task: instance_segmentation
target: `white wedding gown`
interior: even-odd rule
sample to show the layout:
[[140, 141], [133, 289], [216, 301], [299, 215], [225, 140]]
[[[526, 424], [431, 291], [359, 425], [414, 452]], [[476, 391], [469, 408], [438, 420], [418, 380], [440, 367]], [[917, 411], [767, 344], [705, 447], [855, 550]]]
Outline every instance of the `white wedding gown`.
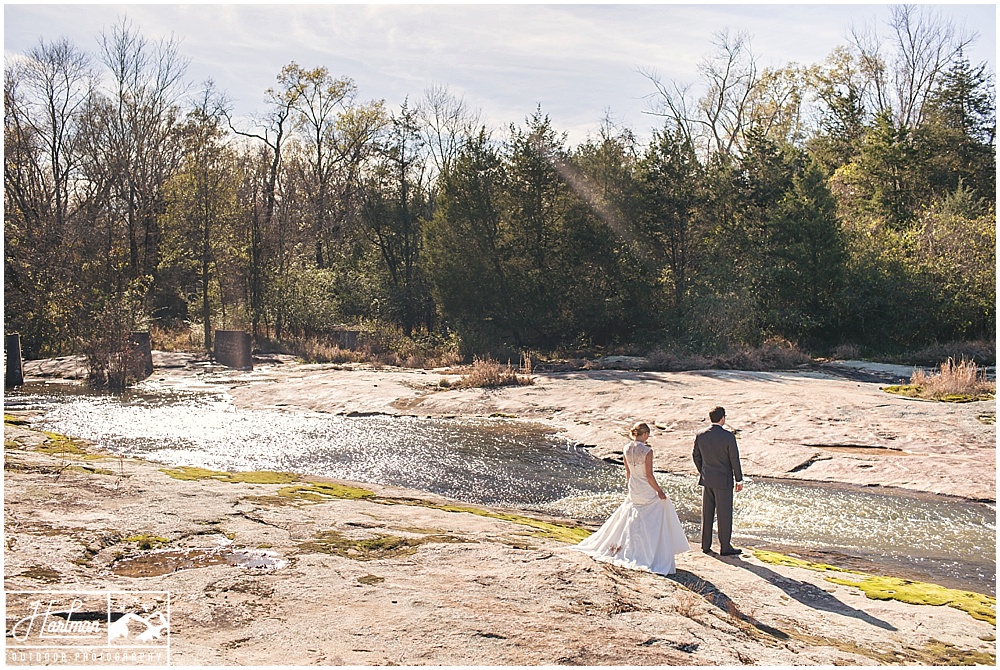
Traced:
[[641, 442], [633, 441], [623, 449], [631, 472], [628, 482], [628, 492], [624, 501], [599, 529], [573, 549], [587, 554], [599, 561], [607, 562], [632, 569], [644, 570], [663, 575], [675, 574], [675, 554], [688, 551], [690, 547], [671, 500], [659, 498], [646, 479], [644, 461], [651, 448]]

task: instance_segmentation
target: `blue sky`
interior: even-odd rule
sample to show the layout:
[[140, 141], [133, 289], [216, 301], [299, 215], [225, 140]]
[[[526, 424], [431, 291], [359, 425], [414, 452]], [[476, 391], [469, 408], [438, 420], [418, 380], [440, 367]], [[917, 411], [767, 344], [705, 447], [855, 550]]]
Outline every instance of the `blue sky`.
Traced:
[[[596, 129], [606, 112], [644, 137], [657, 120], [643, 113], [653, 86], [638, 70], [656, 70], [663, 79], [696, 83], [698, 61], [712, 50], [712, 34], [725, 29], [749, 31], [759, 64], [766, 66], [819, 63], [838, 45], [846, 44], [851, 26], [875, 25], [884, 34], [888, 5], [836, 4], [549, 4], [452, 4], [282, 5], [254, 4], [130, 4], [110, 5], [7, 3], [4, 9], [4, 55], [26, 51], [41, 39], [68, 37], [84, 49], [96, 54], [98, 33], [126, 15], [148, 39], [174, 34], [181, 39], [181, 54], [191, 60], [187, 78], [196, 84], [210, 78], [235, 101], [238, 113], [264, 109], [263, 94], [282, 66], [293, 60], [306, 68], [325, 64], [335, 76], [348, 75], [358, 83], [360, 99], [382, 99], [395, 108], [408, 96], [417, 100], [431, 84], [443, 84], [482, 112], [486, 121], [497, 127], [520, 122], [540, 104], [558, 130], [567, 130], [574, 144]], [[987, 61], [995, 72], [996, 40], [996, 4], [931, 5], [927, 7], [981, 35], [968, 55], [974, 63]]]

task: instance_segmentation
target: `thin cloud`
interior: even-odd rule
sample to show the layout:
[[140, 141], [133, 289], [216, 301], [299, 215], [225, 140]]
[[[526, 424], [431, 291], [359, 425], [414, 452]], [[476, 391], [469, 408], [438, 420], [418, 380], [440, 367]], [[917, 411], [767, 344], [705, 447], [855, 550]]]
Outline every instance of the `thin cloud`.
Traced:
[[[5, 5], [5, 49], [7, 54], [29, 50], [41, 36], [51, 41], [65, 35], [86, 50], [97, 52], [97, 34], [127, 15], [149, 40], [174, 34], [182, 38], [181, 53], [192, 61], [188, 77], [197, 84], [210, 77], [248, 112], [262, 109], [264, 90], [273, 84], [281, 67], [293, 60], [307, 67], [323, 65], [336, 75], [348, 75], [357, 82], [361, 99], [383, 98], [391, 107], [418, 97], [434, 82], [445, 84], [480, 109], [495, 127], [520, 122], [540, 103], [558, 128], [569, 130], [574, 143], [596, 128], [608, 109], [642, 135], [653, 120], [642, 113], [652, 88], [638, 68], [655, 69], [666, 81], [697, 82], [697, 64], [712, 48], [712, 34], [726, 28], [747, 30], [754, 36], [753, 47], [763, 66], [779, 66], [794, 61], [804, 64], [821, 62], [834, 47], [846, 43], [850, 25], [885, 21], [887, 5], [206, 5]], [[971, 60], [995, 63], [995, 7], [990, 5], [940, 5], [939, 11], [984, 33]]]

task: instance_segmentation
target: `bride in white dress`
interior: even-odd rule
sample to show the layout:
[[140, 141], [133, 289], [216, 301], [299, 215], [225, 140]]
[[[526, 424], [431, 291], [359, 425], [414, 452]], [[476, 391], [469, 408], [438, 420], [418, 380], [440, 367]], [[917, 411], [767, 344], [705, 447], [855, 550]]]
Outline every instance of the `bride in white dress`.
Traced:
[[652, 470], [652, 450], [646, 443], [651, 431], [646, 423], [637, 423], [631, 430], [632, 440], [623, 451], [627, 482], [627, 494], [625, 500], [598, 530], [574, 548], [598, 560], [633, 569], [640, 569], [663, 575], [675, 574], [675, 554], [688, 551], [690, 547], [676, 513], [673, 503], [657, 483]]

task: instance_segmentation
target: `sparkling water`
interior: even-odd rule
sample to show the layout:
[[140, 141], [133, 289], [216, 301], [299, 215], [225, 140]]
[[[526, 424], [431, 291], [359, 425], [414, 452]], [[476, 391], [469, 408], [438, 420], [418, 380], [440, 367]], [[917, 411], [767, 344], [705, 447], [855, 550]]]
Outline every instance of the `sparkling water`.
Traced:
[[[624, 470], [592, 456], [544, 426], [508, 419], [436, 419], [381, 416], [351, 416], [271, 410], [244, 410], [234, 407], [224, 393], [171, 391], [146, 385], [144, 390], [115, 395], [90, 392], [79, 386], [32, 384], [6, 397], [7, 406], [44, 412], [37, 426], [92, 441], [108, 451], [164, 463], [220, 470], [277, 470], [413, 488], [472, 503], [532, 510], [594, 522], [601, 522], [621, 503], [624, 493]], [[735, 496], [734, 541], [749, 546], [791, 547], [883, 566], [893, 566], [898, 574], [995, 594], [995, 505], [963, 501], [939, 496], [834, 485], [755, 480]], [[658, 472], [658, 480], [674, 502], [689, 537], [699, 537], [701, 491], [694, 476]]]

